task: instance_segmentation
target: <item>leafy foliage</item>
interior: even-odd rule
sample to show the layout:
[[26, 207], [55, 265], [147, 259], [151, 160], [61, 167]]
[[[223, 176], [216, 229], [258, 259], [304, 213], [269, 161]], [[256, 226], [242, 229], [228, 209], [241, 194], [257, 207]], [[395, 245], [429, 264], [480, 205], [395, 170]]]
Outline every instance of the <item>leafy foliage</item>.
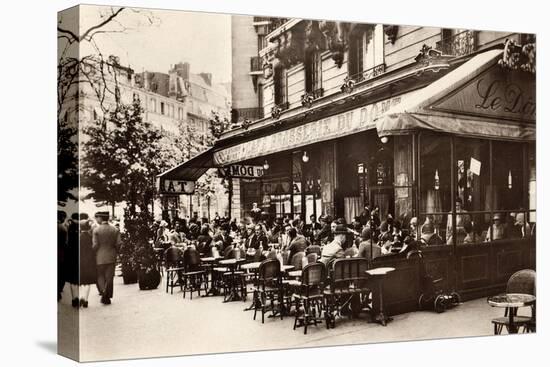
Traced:
[[97, 201], [107, 203], [126, 202], [129, 212], [133, 217], [138, 206], [141, 211], [147, 211], [155, 190], [155, 177], [166, 168], [166, 163], [163, 158], [160, 142], [162, 138], [160, 131], [148, 122], [143, 121], [140, 102], [137, 98], [129, 105], [122, 104], [110, 114], [106, 121], [97, 121], [84, 129], [89, 139], [83, 144], [84, 154], [82, 165], [82, 185], [91, 189], [90, 197]]
[[125, 233], [123, 239], [123, 243], [121, 247], [121, 254], [120, 258], [122, 266], [127, 268], [136, 270], [140, 268], [143, 269], [151, 269], [155, 267], [156, 263], [155, 253], [153, 249], [152, 242], [154, 238], [154, 234], [152, 228], [153, 218], [151, 214], [145, 211], [133, 213], [133, 214], [126, 210], [125, 213]]
[[60, 204], [64, 203], [68, 200], [78, 200], [71, 192], [74, 188], [78, 186], [78, 130], [75, 124], [71, 124], [67, 118], [63, 118], [58, 120], [58, 144], [57, 148], [58, 162], [58, 181], [57, 188], [58, 190], [57, 199]]

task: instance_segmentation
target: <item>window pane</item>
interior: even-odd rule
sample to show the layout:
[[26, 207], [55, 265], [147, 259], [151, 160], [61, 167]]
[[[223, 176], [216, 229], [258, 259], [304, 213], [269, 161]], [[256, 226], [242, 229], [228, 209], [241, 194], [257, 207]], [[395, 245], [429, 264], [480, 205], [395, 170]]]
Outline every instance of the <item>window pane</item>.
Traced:
[[420, 212], [425, 214], [421, 214], [419, 224], [427, 221], [431, 223], [435, 232], [439, 234], [444, 240], [447, 221], [447, 216], [442, 213], [451, 211], [451, 203], [452, 199], [451, 190], [451, 137], [431, 134], [421, 134], [420, 137], [420, 204]]
[[525, 209], [523, 202], [524, 198], [523, 169], [523, 146], [521, 143], [501, 142], [493, 142], [493, 188], [494, 202], [493, 206], [495, 210], [508, 210]]

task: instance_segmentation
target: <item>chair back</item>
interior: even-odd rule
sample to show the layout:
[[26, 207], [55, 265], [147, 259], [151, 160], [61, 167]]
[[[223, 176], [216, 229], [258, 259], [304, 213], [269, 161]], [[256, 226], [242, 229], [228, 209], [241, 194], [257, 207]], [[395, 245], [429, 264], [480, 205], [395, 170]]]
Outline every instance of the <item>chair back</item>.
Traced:
[[299, 252], [295, 254], [292, 257], [290, 265], [292, 265], [294, 266], [294, 270], [301, 270], [302, 268], [302, 260], [305, 255], [305, 253], [303, 252]]
[[327, 270], [325, 265], [319, 261], [315, 263], [311, 263], [305, 266], [302, 270], [302, 284], [308, 286], [314, 286], [323, 285], [325, 281], [327, 274]]
[[332, 265], [331, 286], [331, 290], [339, 290], [351, 288], [360, 288], [365, 286], [367, 278], [366, 270], [368, 270], [368, 260], [363, 258], [344, 258], [335, 260]]
[[318, 245], [311, 245], [307, 247], [305, 253], [306, 251], [306, 255], [308, 255], [311, 253], [316, 253], [320, 258], [321, 252], [321, 247]]
[[200, 267], [201, 261], [199, 251], [192, 247], [188, 247], [185, 251], [183, 255], [183, 259], [184, 267], [186, 271], [193, 270], [198, 270]]
[[267, 259], [262, 262], [259, 267], [258, 274], [258, 279], [263, 283], [277, 281], [280, 277], [281, 265], [279, 261], [275, 259]]
[[317, 253], [313, 252], [306, 255], [307, 263], [307, 264], [316, 263], [319, 257]]
[[183, 260], [183, 251], [180, 249], [176, 247], [170, 247], [164, 251], [164, 255], [165, 263], [167, 268], [176, 267], [180, 266]]
[[521, 293], [525, 294], [536, 295], [536, 271], [528, 269], [524, 269], [516, 272], [510, 277], [507, 283], [507, 293]]

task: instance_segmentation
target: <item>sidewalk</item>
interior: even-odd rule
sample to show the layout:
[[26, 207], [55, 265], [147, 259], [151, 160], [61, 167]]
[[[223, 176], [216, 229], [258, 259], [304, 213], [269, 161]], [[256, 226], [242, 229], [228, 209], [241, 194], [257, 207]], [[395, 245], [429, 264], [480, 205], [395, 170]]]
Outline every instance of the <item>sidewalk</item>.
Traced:
[[[250, 303], [251, 294], [246, 302], [222, 303], [222, 297], [199, 298], [194, 296], [192, 301], [187, 297], [184, 301], [180, 290], [175, 288], [173, 296], [164, 292], [164, 281], [156, 290], [140, 291], [137, 284], [123, 286], [122, 278], [117, 275], [112, 306], [101, 305], [95, 286], [91, 290], [88, 309], [80, 309], [81, 357], [82, 361], [164, 356], [305, 347], [443, 338], [492, 335], [493, 329], [490, 320], [495, 317], [502, 316], [503, 310], [488, 306], [485, 299], [470, 301], [441, 314], [426, 311], [416, 312], [394, 316], [394, 320], [385, 327], [367, 323], [365, 319], [351, 320], [347, 319], [337, 320], [335, 329], [326, 330], [325, 324], [308, 328], [308, 334], [304, 335], [302, 329], [293, 330], [293, 317], [267, 319], [262, 326], [261, 317], [254, 321], [252, 311], [243, 311]], [[61, 307], [67, 308], [59, 314], [60, 322], [69, 322], [78, 312], [70, 306], [69, 284], [65, 288]]]

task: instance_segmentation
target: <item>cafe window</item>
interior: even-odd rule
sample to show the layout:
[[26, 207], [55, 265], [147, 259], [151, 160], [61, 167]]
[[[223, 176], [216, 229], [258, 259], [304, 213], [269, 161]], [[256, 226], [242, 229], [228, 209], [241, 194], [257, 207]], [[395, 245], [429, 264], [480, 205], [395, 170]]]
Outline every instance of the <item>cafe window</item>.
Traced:
[[420, 166], [419, 188], [420, 192], [420, 233], [429, 232], [422, 229], [423, 223], [440, 237], [440, 244], [468, 244], [525, 237], [529, 235], [528, 226], [533, 214], [529, 212], [530, 192], [526, 186], [531, 175], [525, 165], [529, 160], [526, 144], [455, 137], [424, 133], [419, 136]]
[[274, 72], [274, 97], [275, 105], [279, 105], [285, 103], [287, 100], [287, 76], [286, 69], [281, 66], [276, 66]]
[[320, 89], [322, 85], [322, 70], [321, 55], [319, 51], [313, 50], [306, 52], [305, 65], [305, 84], [306, 92], [312, 92], [316, 91]]
[[165, 113], [165, 106], [164, 102], [161, 102], [160, 105], [160, 111], [163, 116]]
[[383, 27], [380, 23], [374, 27], [371, 34], [367, 37], [366, 42], [364, 60], [364, 69], [368, 70], [373, 68], [384, 63], [384, 38]]
[[451, 136], [424, 133], [419, 136], [420, 162], [419, 178], [420, 204], [420, 208], [419, 227], [422, 233], [422, 227], [425, 226], [425, 232], [435, 233], [441, 238], [445, 238], [445, 233], [447, 216], [443, 213], [448, 213], [451, 209]]
[[356, 76], [363, 72], [364, 54], [364, 46], [365, 38], [364, 40], [365, 32], [358, 32], [350, 37], [350, 44], [348, 54], [348, 72], [349, 76]]

